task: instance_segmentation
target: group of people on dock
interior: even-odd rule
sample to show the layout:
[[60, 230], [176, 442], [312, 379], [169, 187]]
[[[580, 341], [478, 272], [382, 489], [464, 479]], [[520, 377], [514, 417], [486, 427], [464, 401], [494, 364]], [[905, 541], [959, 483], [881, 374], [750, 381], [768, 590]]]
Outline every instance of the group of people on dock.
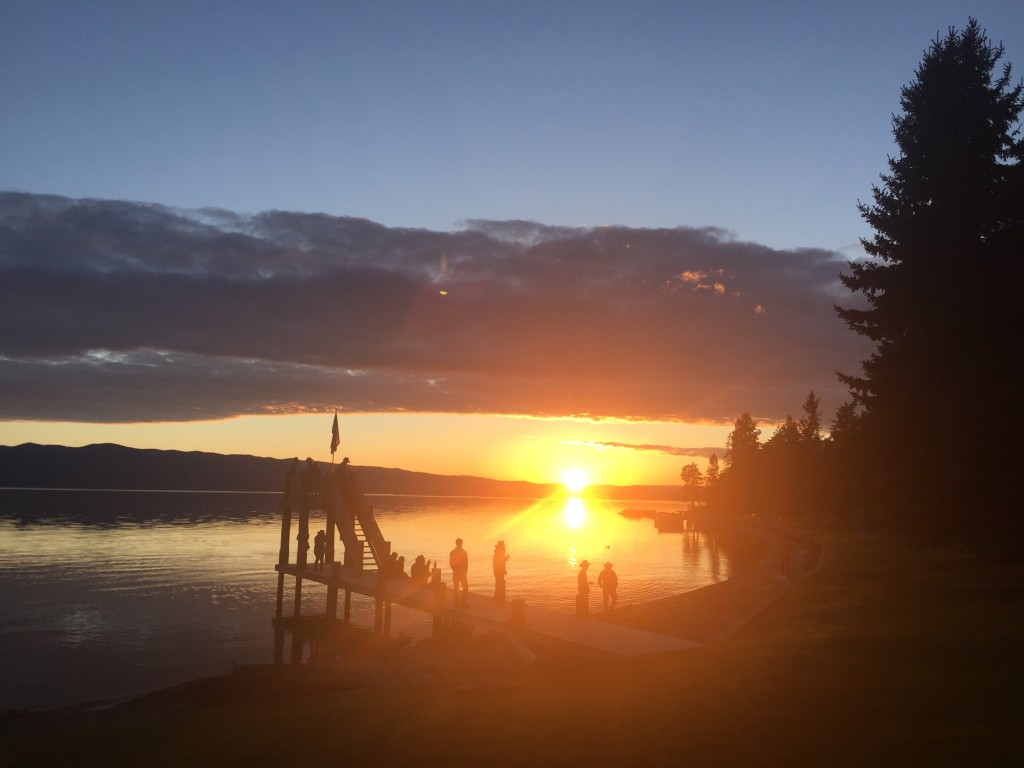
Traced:
[[[449, 566], [451, 570], [454, 600], [456, 607], [468, 607], [468, 581], [469, 559], [461, 538], [456, 538], [454, 547], [449, 554]], [[426, 559], [422, 553], [415, 558], [408, 575], [405, 571], [405, 557], [393, 552], [384, 567], [388, 578], [410, 578], [415, 586], [425, 586], [429, 583], [433, 566], [437, 568], [438, 562]], [[507, 563], [510, 558], [504, 541], [498, 541], [495, 545], [492, 560], [492, 568], [495, 581], [494, 600], [501, 603], [505, 600], [506, 588]], [[597, 579], [597, 583], [603, 594], [603, 610], [608, 611], [616, 608], [618, 579], [611, 562], [606, 562]], [[314, 539], [314, 570], [323, 571], [327, 539], [326, 531], [320, 529]], [[579, 563], [578, 582], [578, 595], [583, 598], [589, 598], [591, 583], [588, 571], [590, 564], [586, 559]]]
[[[469, 559], [461, 538], [456, 538], [454, 547], [449, 554], [449, 566], [452, 572], [454, 602], [457, 607], [468, 607], [468, 581]], [[504, 541], [498, 541], [495, 545], [492, 560], [492, 568], [495, 581], [494, 600], [500, 602], [505, 601], [506, 589], [507, 563], [510, 558]], [[602, 591], [604, 611], [613, 610], [617, 604], [618, 577], [613, 568], [613, 563], [607, 561], [597, 580], [597, 584]], [[578, 579], [578, 595], [588, 599], [591, 582], [588, 577], [589, 561], [583, 560], [580, 564]], [[424, 566], [422, 583], [426, 585], [429, 569]], [[422, 562], [424, 556], [420, 555], [417, 559], [417, 563]]]
[[[468, 575], [469, 569], [469, 558], [462, 538], [456, 538], [454, 547], [449, 554], [449, 565], [452, 575], [453, 600], [456, 607], [469, 607]], [[415, 586], [425, 586], [430, 582], [432, 571], [440, 566], [438, 562], [426, 559], [422, 553], [416, 557], [410, 569], [410, 574], [405, 574], [405, 558], [394, 551], [386, 565], [387, 578], [410, 578]], [[495, 544], [492, 560], [492, 568], [495, 581], [494, 601], [503, 602], [506, 596], [507, 563], [510, 558], [504, 541], [499, 541]], [[617, 604], [618, 577], [611, 562], [606, 562], [597, 579], [597, 585], [601, 589], [603, 598], [603, 611], [614, 610]], [[589, 562], [584, 560], [579, 563], [578, 584], [578, 596], [589, 599], [590, 586], [593, 582], [589, 580]], [[316, 542], [317, 564], [322, 562], [322, 549], [321, 536], [326, 542], [326, 535], [321, 530], [317, 535]]]

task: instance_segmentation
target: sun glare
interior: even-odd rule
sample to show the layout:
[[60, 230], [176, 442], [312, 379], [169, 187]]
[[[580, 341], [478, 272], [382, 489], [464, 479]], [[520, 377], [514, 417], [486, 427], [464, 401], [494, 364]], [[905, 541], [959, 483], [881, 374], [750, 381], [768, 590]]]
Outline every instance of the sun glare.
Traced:
[[583, 470], [576, 468], [564, 470], [561, 476], [561, 482], [568, 491], [572, 493], [578, 493], [584, 490], [590, 483], [589, 475]]

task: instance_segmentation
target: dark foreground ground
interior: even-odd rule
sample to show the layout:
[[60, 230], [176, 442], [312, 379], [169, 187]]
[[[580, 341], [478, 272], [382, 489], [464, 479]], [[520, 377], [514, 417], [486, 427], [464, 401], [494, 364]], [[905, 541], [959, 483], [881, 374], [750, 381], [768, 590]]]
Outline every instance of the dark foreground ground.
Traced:
[[620, 610], [616, 620], [686, 637], [719, 635], [713, 643], [684, 653], [600, 665], [547, 658], [528, 665], [506, 645], [488, 636], [400, 649], [354, 639], [341, 661], [324, 668], [240, 668], [228, 676], [195, 682], [114, 707], [0, 715], [0, 765], [164, 765], [501, 766], [1016, 766], [1024, 763], [1024, 566], [989, 561], [952, 551], [922, 552], [906, 548], [889, 535], [817, 530], [822, 555], [819, 566], [786, 589], [772, 571], [750, 576], [720, 594], [685, 595], [640, 608]]

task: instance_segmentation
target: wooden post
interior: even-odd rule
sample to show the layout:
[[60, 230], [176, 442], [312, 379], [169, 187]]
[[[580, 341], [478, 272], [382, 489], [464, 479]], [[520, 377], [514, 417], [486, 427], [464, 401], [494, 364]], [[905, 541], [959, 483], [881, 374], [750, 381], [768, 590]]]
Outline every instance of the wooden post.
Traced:
[[278, 572], [278, 580], [276, 598], [276, 606], [275, 617], [280, 619], [283, 614], [283, 601], [285, 578], [285, 574], [282, 572]]
[[290, 528], [292, 511], [290, 506], [284, 506], [282, 512], [282, 521], [281, 538], [279, 550], [279, 563], [283, 565], [288, 563], [289, 557], [290, 535]]
[[[296, 459], [286, 475], [284, 497], [282, 508], [282, 521], [278, 564], [282, 566], [288, 565], [290, 554], [290, 534], [293, 505], [302, 503], [303, 493], [302, 477], [298, 472], [298, 463]], [[274, 624], [274, 663], [283, 665], [286, 628], [283, 616], [283, 605], [285, 576], [284, 572], [279, 572]], [[295, 611], [299, 610], [298, 594], [299, 590], [297, 584], [296, 607]], [[293, 656], [295, 645], [295, 636], [293, 631]]]
[[[308, 548], [308, 520], [309, 508], [304, 500], [299, 509], [299, 519], [297, 541], [297, 547], [296, 564], [300, 569], [305, 568], [307, 560], [306, 555]], [[296, 637], [300, 637], [302, 632], [297, 629], [299, 619], [301, 615], [302, 577], [296, 575], [295, 582], [294, 609], [293, 614], [296, 620], [296, 629], [293, 629], [293, 646]]]
[[345, 593], [343, 615], [343, 619], [346, 624], [349, 624], [351, 619], [351, 598], [352, 592], [346, 588]]
[[[290, 506], [284, 506], [282, 510], [282, 521], [281, 538], [279, 552], [279, 565], [287, 565], [289, 557], [291, 510]], [[276, 618], [279, 619], [283, 616], [283, 601], [285, 578], [285, 573], [279, 573], [276, 601]]]
[[307, 563], [307, 555], [309, 548], [309, 506], [304, 502], [299, 508], [299, 515], [297, 541], [297, 558], [296, 562], [299, 568], [304, 568]]
[[[336, 511], [333, 504], [329, 501], [336, 496], [321, 490], [321, 497], [326, 508], [326, 537], [325, 562], [329, 565], [335, 563], [335, 551]], [[333, 483], [335, 478], [331, 477], [322, 479], [321, 483]]]

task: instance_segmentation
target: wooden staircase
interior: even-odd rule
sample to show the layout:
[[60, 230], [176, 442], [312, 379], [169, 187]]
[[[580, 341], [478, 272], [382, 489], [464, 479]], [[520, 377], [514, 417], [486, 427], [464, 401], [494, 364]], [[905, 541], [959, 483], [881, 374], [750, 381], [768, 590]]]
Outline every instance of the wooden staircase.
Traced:
[[378, 560], [374, 549], [370, 546], [369, 541], [358, 518], [354, 520], [356, 540], [361, 543], [362, 555], [362, 570], [367, 570], [380, 569], [381, 564]]
[[326, 505], [338, 527], [345, 550], [345, 565], [362, 570], [383, 570], [389, 564], [391, 557], [391, 543], [385, 540], [374, 515], [372, 506], [367, 500], [360, 487], [354, 469], [348, 468], [325, 478], [321, 492], [325, 499]]

